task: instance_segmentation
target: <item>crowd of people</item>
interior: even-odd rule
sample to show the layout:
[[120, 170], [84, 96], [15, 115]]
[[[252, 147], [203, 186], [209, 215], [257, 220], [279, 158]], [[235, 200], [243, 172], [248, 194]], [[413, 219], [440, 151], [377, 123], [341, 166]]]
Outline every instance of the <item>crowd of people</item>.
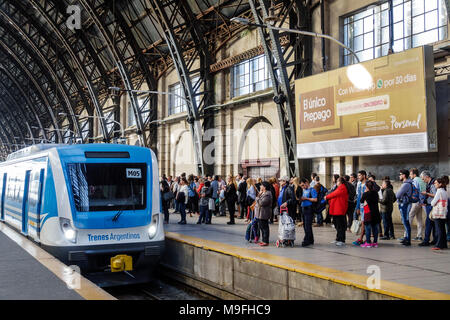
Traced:
[[[169, 208], [173, 208], [181, 217], [179, 224], [186, 224], [186, 215], [198, 215], [197, 224], [211, 224], [212, 216], [225, 216], [229, 212], [229, 225], [235, 224], [235, 218], [242, 219], [249, 223], [256, 223], [258, 244], [266, 247], [269, 243], [269, 224], [276, 222], [281, 212], [286, 212], [298, 226], [303, 226], [304, 231], [303, 248], [314, 244], [313, 227], [321, 227], [325, 224], [331, 224], [336, 230], [336, 240], [332, 242], [337, 246], [344, 247], [346, 240], [346, 232], [351, 230], [360, 235], [352, 244], [367, 248], [378, 248], [378, 239], [385, 240], [395, 239], [392, 214], [397, 201], [405, 233], [400, 239], [402, 246], [411, 246], [411, 240], [420, 241], [419, 246], [432, 246], [433, 250], [445, 249], [450, 238], [448, 206], [450, 195], [449, 178], [444, 176], [434, 179], [428, 171], [419, 172], [415, 167], [409, 170], [400, 170], [399, 179], [402, 183], [400, 189], [395, 193], [389, 177], [383, 177], [381, 187], [376, 182], [376, 176], [363, 170], [355, 174], [340, 176], [336, 174], [332, 176], [332, 186], [329, 191], [321, 182], [317, 174], [311, 173], [311, 179], [285, 176], [278, 180], [274, 177], [267, 180], [248, 178], [241, 174], [227, 176], [225, 181], [219, 176], [198, 177], [184, 174], [175, 178], [163, 176], [160, 184], [164, 222], [169, 223]], [[417, 236], [412, 240], [411, 227], [415, 217], [417, 224]], [[424, 227], [422, 213], [426, 214]]]

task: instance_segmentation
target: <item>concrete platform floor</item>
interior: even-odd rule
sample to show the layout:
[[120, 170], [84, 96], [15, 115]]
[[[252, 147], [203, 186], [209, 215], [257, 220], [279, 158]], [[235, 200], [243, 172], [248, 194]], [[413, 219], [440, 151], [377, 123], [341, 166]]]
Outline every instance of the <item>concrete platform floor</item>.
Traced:
[[0, 300], [114, 300], [116, 299], [83, 277], [79, 275], [79, 282], [75, 282], [78, 288], [69, 289], [66, 283], [62, 279], [66, 279], [65, 272], [66, 265], [61, 262], [42, 249], [37, 245], [3, 223], [0, 223]]
[[[413, 241], [411, 247], [403, 247], [398, 240], [379, 240], [379, 248], [361, 248], [351, 244], [357, 237], [349, 231], [346, 235], [346, 247], [338, 247], [330, 242], [336, 239], [336, 230], [331, 227], [313, 227], [315, 245], [305, 248], [300, 246], [304, 236], [303, 227], [297, 227], [295, 248], [277, 248], [275, 244], [278, 236], [278, 222], [270, 226], [270, 247], [261, 247], [256, 244], [247, 242], [244, 237], [247, 224], [242, 220], [236, 218], [236, 225], [227, 225], [228, 217], [213, 217], [211, 225], [197, 225], [198, 216], [189, 217], [187, 213], [187, 225], [176, 224], [180, 219], [180, 215], [171, 213], [169, 224], [165, 225], [165, 231], [178, 233], [252, 250], [263, 252], [276, 256], [288, 258], [350, 273], [369, 277], [372, 273], [368, 272], [368, 266], [379, 266], [381, 280], [389, 281], [443, 293], [450, 294], [450, 250], [443, 250], [439, 252], [434, 252], [428, 247], [418, 247], [418, 241]], [[395, 229], [397, 238], [403, 234], [403, 227], [396, 224]], [[411, 235], [415, 236], [416, 232], [414, 228]]]

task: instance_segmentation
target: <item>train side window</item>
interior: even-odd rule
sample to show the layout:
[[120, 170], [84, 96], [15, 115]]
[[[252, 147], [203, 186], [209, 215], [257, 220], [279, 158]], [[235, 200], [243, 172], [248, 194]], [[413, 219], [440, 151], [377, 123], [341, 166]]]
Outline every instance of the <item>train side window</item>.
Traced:
[[38, 200], [40, 184], [40, 170], [36, 170], [38, 171], [34, 171], [31, 173], [30, 182], [30, 186], [28, 198], [29, 200], [29, 206], [34, 207], [36, 207]]

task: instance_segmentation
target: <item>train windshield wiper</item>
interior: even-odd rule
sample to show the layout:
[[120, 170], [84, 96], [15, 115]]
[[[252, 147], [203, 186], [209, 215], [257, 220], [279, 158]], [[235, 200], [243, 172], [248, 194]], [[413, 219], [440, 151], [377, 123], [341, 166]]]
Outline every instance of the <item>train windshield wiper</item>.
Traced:
[[119, 210], [116, 214], [112, 219], [112, 221], [116, 222], [123, 212], [123, 210]]

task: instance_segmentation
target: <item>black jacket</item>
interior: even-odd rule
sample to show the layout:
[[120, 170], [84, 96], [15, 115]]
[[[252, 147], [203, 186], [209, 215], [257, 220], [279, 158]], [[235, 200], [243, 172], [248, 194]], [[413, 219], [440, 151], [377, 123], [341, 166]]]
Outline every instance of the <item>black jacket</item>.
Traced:
[[[294, 189], [291, 185], [287, 186], [283, 194], [282, 200], [282, 204], [287, 202], [288, 214], [292, 217], [294, 217], [296, 213], [297, 207], [297, 201], [295, 195]], [[280, 194], [282, 189], [280, 186]]]
[[247, 194], [247, 183], [244, 181], [238, 185], [239, 196], [238, 201], [241, 204], [246, 202]]
[[378, 206], [379, 199], [378, 192], [374, 191], [367, 191], [369, 192], [364, 192], [361, 198], [361, 203], [365, 203], [363, 202], [366, 201], [369, 207], [370, 211], [370, 219], [371, 220], [367, 221], [368, 215], [367, 217], [365, 212], [364, 215], [364, 222], [370, 223], [372, 225], [376, 225], [380, 223], [381, 221], [381, 217]]
[[227, 202], [228, 203], [234, 203], [237, 201], [237, 197], [236, 188], [234, 184], [235, 183], [232, 183], [227, 185], [224, 193], [225, 197], [225, 199]]

